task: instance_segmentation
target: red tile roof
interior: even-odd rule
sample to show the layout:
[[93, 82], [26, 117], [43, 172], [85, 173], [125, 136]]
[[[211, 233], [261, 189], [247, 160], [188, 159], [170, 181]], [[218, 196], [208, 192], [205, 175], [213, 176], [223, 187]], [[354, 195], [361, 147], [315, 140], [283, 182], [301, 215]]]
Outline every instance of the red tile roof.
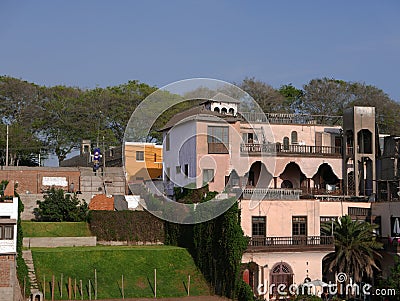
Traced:
[[94, 196], [89, 204], [89, 209], [92, 210], [108, 210], [113, 211], [114, 209], [114, 197], [107, 197], [107, 196], [103, 194], [99, 194], [99, 195]]

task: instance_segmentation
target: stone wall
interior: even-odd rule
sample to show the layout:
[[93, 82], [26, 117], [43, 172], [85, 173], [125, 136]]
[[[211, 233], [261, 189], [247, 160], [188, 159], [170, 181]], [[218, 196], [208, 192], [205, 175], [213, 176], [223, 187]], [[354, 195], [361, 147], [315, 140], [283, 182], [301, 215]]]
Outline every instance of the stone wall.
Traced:
[[23, 246], [28, 248], [33, 247], [66, 247], [89, 246], [96, 246], [97, 239], [94, 235], [89, 237], [23, 237]]

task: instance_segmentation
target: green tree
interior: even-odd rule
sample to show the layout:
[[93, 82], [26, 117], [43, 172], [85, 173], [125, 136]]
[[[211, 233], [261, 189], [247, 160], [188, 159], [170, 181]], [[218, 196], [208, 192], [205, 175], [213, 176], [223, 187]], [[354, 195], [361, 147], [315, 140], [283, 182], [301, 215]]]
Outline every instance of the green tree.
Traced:
[[246, 77], [240, 84], [237, 84], [240, 88], [249, 94], [258, 103], [261, 108], [265, 113], [276, 112], [286, 112], [291, 111], [289, 107], [285, 105], [285, 97], [281, 95], [278, 91], [269, 85], [261, 81], [254, 78], [250, 78]]
[[41, 221], [58, 222], [65, 221], [69, 222], [86, 221], [88, 217], [88, 206], [85, 201], [81, 201], [74, 195], [69, 194], [65, 194], [63, 190], [59, 189], [52, 188], [46, 192], [44, 196], [44, 201], [37, 201], [38, 207], [34, 209], [35, 221]]
[[9, 156], [8, 161], [9, 165], [37, 165], [36, 159], [43, 146], [33, 130], [34, 126], [35, 118], [39, 112], [39, 108], [37, 104], [37, 99], [39, 91], [39, 87], [31, 83], [10, 77], [6, 76], [0, 76], [0, 116], [2, 116], [0, 120], [0, 164], [4, 165], [6, 160], [6, 155], [5, 151], [6, 145], [6, 126], [9, 125]]
[[84, 105], [82, 97], [83, 93], [80, 89], [62, 86], [56, 86], [48, 88], [42, 87], [41, 97], [39, 105], [41, 110], [36, 119], [35, 126], [35, 130], [37, 134], [48, 147], [50, 151], [54, 152], [60, 161], [64, 160], [68, 153], [70, 153], [74, 148], [78, 147], [84, 134], [86, 129], [90, 128], [89, 124], [91, 119], [89, 118], [88, 110]]
[[[376, 237], [374, 230], [378, 226], [362, 221], [353, 221], [349, 215], [346, 215], [333, 222], [333, 231], [335, 242], [335, 252], [328, 254], [325, 262], [327, 263], [325, 272], [330, 271], [338, 273], [344, 273], [347, 275], [351, 275], [356, 282], [361, 281], [363, 274], [369, 277], [373, 277], [373, 268], [378, 269], [375, 260], [381, 256], [378, 251], [382, 248], [382, 244], [376, 241]], [[332, 229], [332, 224], [326, 224], [323, 227], [326, 232], [331, 233]]]
[[314, 115], [321, 115], [316, 119], [321, 122], [325, 122], [332, 119], [326, 116], [342, 116], [345, 109], [354, 106], [374, 106], [376, 111], [376, 121], [381, 133], [394, 134], [400, 134], [400, 128], [398, 118], [400, 111], [400, 104], [394, 101], [385, 93], [380, 89], [376, 87], [362, 83], [354, 82], [349, 82], [335, 79], [323, 78], [321, 79], [313, 79], [303, 87], [303, 94], [300, 99], [296, 104], [295, 112]]
[[290, 107], [290, 111], [294, 112], [296, 107], [301, 100], [304, 94], [303, 90], [295, 88], [291, 83], [290, 84], [281, 86], [278, 91], [285, 98], [285, 102], [284, 105]]
[[119, 143], [122, 143], [124, 136], [126, 126], [131, 116], [135, 109], [143, 100], [157, 89], [156, 87], [147, 85], [136, 80], [132, 80], [127, 83], [112, 87], [109, 87], [104, 90], [104, 106], [103, 111], [105, 115], [106, 119], [104, 120], [106, 128], [110, 129]]
[[347, 83], [341, 80], [323, 78], [321, 79], [313, 79], [303, 87], [304, 92], [298, 105], [298, 109], [301, 113], [315, 115], [320, 115], [320, 122], [324, 121], [324, 116], [342, 116], [344, 109], [348, 106], [350, 102], [354, 100], [354, 96], [351, 92]]

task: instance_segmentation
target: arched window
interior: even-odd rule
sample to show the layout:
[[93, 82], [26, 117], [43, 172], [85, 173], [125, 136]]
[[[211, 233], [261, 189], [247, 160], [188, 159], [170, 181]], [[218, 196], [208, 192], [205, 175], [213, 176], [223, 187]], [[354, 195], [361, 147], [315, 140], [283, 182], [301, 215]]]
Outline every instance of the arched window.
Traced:
[[219, 107], [215, 107], [214, 110], [214, 112], [220, 113], [220, 111]]
[[227, 114], [227, 109], [226, 108], [222, 108], [221, 111], [222, 114]]
[[292, 131], [291, 134], [291, 143], [293, 144], [297, 144], [298, 142], [298, 138], [297, 131]]
[[229, 109], [229, 114], [234, 115], [234, 109], [232, 108]]
[[283, 150], [289, 150], [289, 139], [288, 137], [284, 137], [283, 140]]

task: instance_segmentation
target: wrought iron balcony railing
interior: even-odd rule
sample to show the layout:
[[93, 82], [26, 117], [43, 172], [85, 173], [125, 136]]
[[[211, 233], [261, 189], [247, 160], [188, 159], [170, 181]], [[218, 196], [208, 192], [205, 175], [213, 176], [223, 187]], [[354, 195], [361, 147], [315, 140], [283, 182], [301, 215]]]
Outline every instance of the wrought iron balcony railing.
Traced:
[[342, 155], [341, 147], [323, 146], [319, 146], [299, 145], [295, 144], [291, 145], [284, 145], [277, 143], [264, 144], [254, 143], [246, 143], [241, 145], [240, 150], [242, 154], [251, 155], [271, 155], [282, 156], [295, 155], [297, 154], [305, 156], [320, 157], [341, 157]]
[[333, 236], [292, 236], [288, 237], [251, 237], [248, 248], [249, 250], [270, 251], [301, 250], [321, 250], [334, 251], [334, 240]]

